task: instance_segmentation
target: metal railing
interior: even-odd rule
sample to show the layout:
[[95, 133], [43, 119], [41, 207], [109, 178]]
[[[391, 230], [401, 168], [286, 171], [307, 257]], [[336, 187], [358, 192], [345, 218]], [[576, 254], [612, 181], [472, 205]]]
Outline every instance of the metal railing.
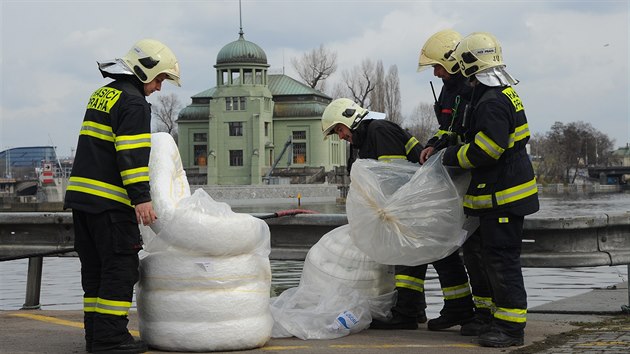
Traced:
[[[523, 247], [521, 259], [523, 267], [576, 267], [628, 265], [630, 274], [630, 212], [566, 218], [554, 217], [529, 217], [525, 219]], [[23, 308], [39, 308], [39, 297], [44, 256], [75, 255], [73, 246], [74, 240], [72, 214], [68, 212], [0, 212], [0, 261], [24, 258], [29, 258], [26, 301]], [[271, 231], [271, 251], [270, 258], [276, 260], [304, 260], [308, 251], [324, 234], [348, 222], [346, 214], [301, 214], [289, 217], [265, 219]], [[251, 214], [258, 217], [262, 214]]]

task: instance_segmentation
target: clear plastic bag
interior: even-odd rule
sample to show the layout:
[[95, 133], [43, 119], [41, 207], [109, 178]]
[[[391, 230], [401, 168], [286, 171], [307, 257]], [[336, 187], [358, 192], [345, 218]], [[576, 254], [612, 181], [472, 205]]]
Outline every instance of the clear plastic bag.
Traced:
[[303, 285], [285, 290], [281, 295], [273, 299], [271, 303], [271, 312], [274, 320], [271, 337], [285, 337], [294, 336], [304, 340], [311, 339], [330, 339], [339, 338], [368, 328], [372, 320], [369, 303], [366, 297], [362, 296], [357, 290], [350, 288], [340, 288], [333, 292], [324, 291], [320, 288], [307, 285]]
[[384, 320], [390, 317], [396, 294], [393, 267], [376, 263], [355, 246], [349, 236], [350, 225], [343, 225], [332, 230], [324, 235], [308, 252], [298, 287], [286, 290], [279, 296], [271, 300], [271, 311], [275, 321], [271, 337], [286, 337], [295, 336], [302, 339], [330, 339], [345, 336], [367, 328], [373, 318]]
[[[476, 227], [475, 225], [464, 226], [466, 219], [463, 211], [462, 198], [470, 180], [470, 173], [461, 169], [444, 167], [440, 161], [444, 151], [440, 151], [419, 168], [417, 164], [405, 163], [386, 163], [368, 159], [358, 159], [353, 165], [351, 173], [351, 182], [346, 205], [347, 216], [351, 229], [350, 234], [355, 245], [377, 263], [395, 265], [417, 265], [431, 263], [447, 256], [459, 248]], [[475, 223], [473, 218], [467, 223]]]

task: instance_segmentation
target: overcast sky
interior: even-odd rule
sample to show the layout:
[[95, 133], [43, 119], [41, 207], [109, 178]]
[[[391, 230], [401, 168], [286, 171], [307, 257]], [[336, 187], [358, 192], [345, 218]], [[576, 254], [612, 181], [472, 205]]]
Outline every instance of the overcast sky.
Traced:
[[[630, 142], [629, 5], [627, 0], [521, 1], [509, 0], [491, 1], [301, 0], [242, 0], [242, 21], [245, 39], [258, 44], [266, 53], [272, 74], [282, 72], [299, 80], [289, 61], [321, 45], [338, 53], [339, 72], [331, 79], [340, 79], [342, 71], [357, 65], [364, 59], [382, 60], [386, 70], [396, 64], [399, 73], [404, 114], [409, 114], [419, 102], [433, 102], [429, 81], [440, 86], [430, 70], [416, 72], [419, 52], [427, 37], [440, 30], [451, 27], [463, 34], [479, 31], [492, 32], [501, 42], [508, 71], [521, 81], [515, 88], [523, 100], [531, 132], [545, 134], [556, 120], [564, 123], [585, 121], [614, 140], [617, 148]], [[165, 84], [161, 92], [148, 97], [154, 103], [157, 95], [175, 93], [184, 105], [190, 104], [191, 96], [216, 85], [214, 64], [220, 48], [239, 38], [239, 0], [70, 1], [40, 0], [1, 0], [0, 99], [0, 148], [42, 145], [56, 145], [60, 156], [69, 156], [75, 145], [88, 98], [94, 90], [108, 82], [97, 70], [96, 62], [120, 57], [126, 53], [134, 42], [142, 38], [154, 38], [163, 41], [174, 51], [180, 62], [183, 88]]]

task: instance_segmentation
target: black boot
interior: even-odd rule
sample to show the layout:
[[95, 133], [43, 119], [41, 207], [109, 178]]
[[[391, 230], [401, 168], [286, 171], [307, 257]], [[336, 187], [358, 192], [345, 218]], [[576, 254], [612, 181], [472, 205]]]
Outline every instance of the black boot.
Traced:
[[417, 323], [421, 323], [419, 324], [425, 323], [427, 322], [427, 318], [426, 313], [425, 311], [420, 311], [422, 312], [418, 314], [417, 319]]
[[492, 314], [488, 311], [477, 311], [474, 316], [473, 320], [466, 323], [461, 326], [460, 331], [461, 336], [478, 336], [489, 331], [490, 331], [492, 320]]
[[387, 321], [373, 320], [370, 325], [369, 329], [382, 329], [386, 330], [401, 329], [406, 329], [413, 330], [418, 328], [418, 324], [421, 319], [423, 319], [419, 317], [424, 317], [424, 321], [426, 321], [426, 316], [423, 311], [421, 316], [405, 316], [393, 311], [393, 317]]
[[522, 336], [518, 337], [514, 337], [507, 334], [494, 328], [487, 332], [480, 335], [478, 339], [479, 344], [484, 347], [499, 347], [522, 346], [524, 343], [524, 339]]
[[136, 353], [143, 353], [148, 351], [148, 346], [144, 341], [140, 340], [136, 340], [132, 338], [128, 341], [112, 348], [101, 350], [93, 350], [93, 353], [108, 354], [130, 353], [128, 354]]
[[427, 324], [427, 328], [432, 331], [436, 331], [446, 329], [458, 325], [463, 325], [470, 322], [474, 319], [474, 314], [472, 311], [467, 313], [446, 313], [441, 315], [437, 318], [429, 320]]

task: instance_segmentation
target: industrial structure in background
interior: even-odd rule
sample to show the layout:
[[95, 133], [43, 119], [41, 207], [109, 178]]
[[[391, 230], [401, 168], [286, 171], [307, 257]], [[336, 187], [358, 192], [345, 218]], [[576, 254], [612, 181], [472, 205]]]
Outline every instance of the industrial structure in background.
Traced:
[[34, 146], [32, 147], [18, 147], [5, 150], [0, 152], [0, 197], [0, 209], [6, 209], [21, 203], [35, 203], [45, 206], [51, 203], [58, 203], [62, 202], [72, 166], [72, 159], [58, 159], [54, 146]]

